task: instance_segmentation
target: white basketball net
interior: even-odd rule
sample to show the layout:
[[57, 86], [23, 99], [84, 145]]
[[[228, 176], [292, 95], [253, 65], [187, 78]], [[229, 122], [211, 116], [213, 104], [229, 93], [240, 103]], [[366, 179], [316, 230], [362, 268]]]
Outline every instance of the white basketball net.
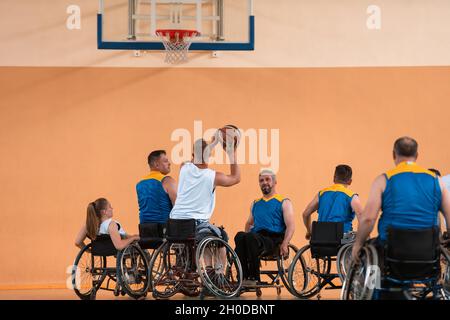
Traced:
[[157, 35], [162, 41], [166, 51], [165, 62], [169, 64], [177, 64], [185, 62], [188, 60], [188, 51], [193, 39], [199, 34], [197, 33], [188, 33], [190, 32], [183, 33], [181, 29], [180, 32], [176, 32], [175, 37], [171, 37], [169, 33], [165, 32], [156, 32]]

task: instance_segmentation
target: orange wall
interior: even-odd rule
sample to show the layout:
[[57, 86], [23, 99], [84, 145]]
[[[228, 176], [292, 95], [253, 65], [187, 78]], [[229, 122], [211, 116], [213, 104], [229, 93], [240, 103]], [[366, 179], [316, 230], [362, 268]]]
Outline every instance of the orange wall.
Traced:
[[[150, 150], [158, 148], [170, 149], [176, 144], [170, 141], [170, 134], [177, 128], [192, 129], [194, 120], [202, 120], [206, 129], [232, 123], [244, 128], [280, 128], [280, 166], [278, 191], [292, 199], [297, 215], [297, 229], [293, 243], [303, 245], [304, 230], [300, 223], [299, 214], [318, 190], [331, 182], [334, 165], [348, 162], [354, 169], [354, 188], [365, 201], [371, 182], [376, 175], [392, 166], [391, 151], [394, 139], [402, 135], [410, 135], [417, 138], [420, 144], [420, 162], [427, 167], [434, 166], [447, 174], [450, 170], [450, 140], [448, 136], [450, 68], [401, 68], [253, 69], [150, 69], [91, 68], [0, 68], [0, 183], [0, 251], [3, 257], [0, 266], [0, 286], [64, 283], [66, 267], [72, 263], [77, 252], [73, 244], [75, 234], [84, 221], [86, 204], [97, 197], [104, 196], [111, 200], [117, 218], [129, 232], [137, 232], [138, 213], [134, 185], [147, 172], [146, 157]], [[258, 165], [244, 165], [242, 183], [230, 189], [219, 189], [213, 221], [224, 225], [232, 236], [244, 226], [251, 200], [259, 196], [257, 181]], [[173, 166], [173, 175], [178, 178], [178, 166]]]

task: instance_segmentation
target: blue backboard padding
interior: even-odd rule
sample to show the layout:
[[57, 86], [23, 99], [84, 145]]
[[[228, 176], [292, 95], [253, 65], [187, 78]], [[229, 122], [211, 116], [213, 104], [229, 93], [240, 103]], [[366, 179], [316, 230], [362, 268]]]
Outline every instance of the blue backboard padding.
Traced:
[[[109, 50], [165, 50], [164, 45], [160, 42], [127, 41], [121, 42], [115, 42], [103, 41], [103, 34], [102, 30], [103, 26], [103, 18], [102, 14], [97, 14], [97, 27], [98, 49]], [[249, 43], [237, 43], [217, 42], [213, 43], [193, 42], [191, 45], [189, 50], [194, 51], [253, 51], [255, 46], [255, 20], [254, 16], [249, 16]]]

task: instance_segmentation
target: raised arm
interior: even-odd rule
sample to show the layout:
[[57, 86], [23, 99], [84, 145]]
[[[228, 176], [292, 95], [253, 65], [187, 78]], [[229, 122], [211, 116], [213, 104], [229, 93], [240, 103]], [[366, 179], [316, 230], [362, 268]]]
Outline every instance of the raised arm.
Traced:
[[281, 254], [285, 256], [288, 252], [288, 246], [291, 239], [295, 231], [295, 219], [294, 210], [292, 204], [292, 203], [289, 199], [285, 199], [282, 204], [283, 216], [286, 227], [285, 235], [283, 241], [281, 245]]
[[226, 174], [220, 172], [216, 172], [216, 174], [214, 184], [216, 186], [229, 187], [235, 185], [239, 183], [241, 178], [240, 168], [238, 164], [237, 163], [237, 159], [236, 150], [233, 151], [235, 152], [231, 152], [229, 153], [230, 161], [230, 174], [228, 175], [224, 175]]
[[169, 197], [171, 201], [172, 205], [174, 205], [177, 197], [177, 182], [172, 177], [168, 176], [164, 178], [163, 183], [163, 187], [169, 196]]
[[356, 240], [353, 246], [352, 256], [354, 260], [358, 258], [358, 254], [365, 241], [369, 236], [374, 227], [376, 221], [380, 211], [382, 203], [382, 194], [386, 186], [386, 179], [384, 175], [379, 175], [374, 181], [371, 188], [368, 199], [367, 203], [360, 217], [359, 224], [357, 232]]
[[304, 224], [306, 228], [306, 233], [305, 237], [308, 241], [309, 240], [311, 236], [311, 215], [318, 210], [319, 202], [319, 197], [317, 193], [316, 195], [313, 199], [307, 206], [304, 211], [302, 215]]

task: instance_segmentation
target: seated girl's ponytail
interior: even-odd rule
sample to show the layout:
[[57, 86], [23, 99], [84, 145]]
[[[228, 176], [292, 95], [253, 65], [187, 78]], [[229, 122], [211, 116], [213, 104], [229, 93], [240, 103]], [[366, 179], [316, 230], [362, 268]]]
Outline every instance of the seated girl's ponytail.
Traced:
[[101, 220], [101, 211], [107, 208], [108, 201], [104, 198], [100, 198], [95, 201], [90, 203], [87, 208], [86, 226], [87, 234], [88, 238], [92, 240], [92, 241], [96, 239], [98, 233]]

